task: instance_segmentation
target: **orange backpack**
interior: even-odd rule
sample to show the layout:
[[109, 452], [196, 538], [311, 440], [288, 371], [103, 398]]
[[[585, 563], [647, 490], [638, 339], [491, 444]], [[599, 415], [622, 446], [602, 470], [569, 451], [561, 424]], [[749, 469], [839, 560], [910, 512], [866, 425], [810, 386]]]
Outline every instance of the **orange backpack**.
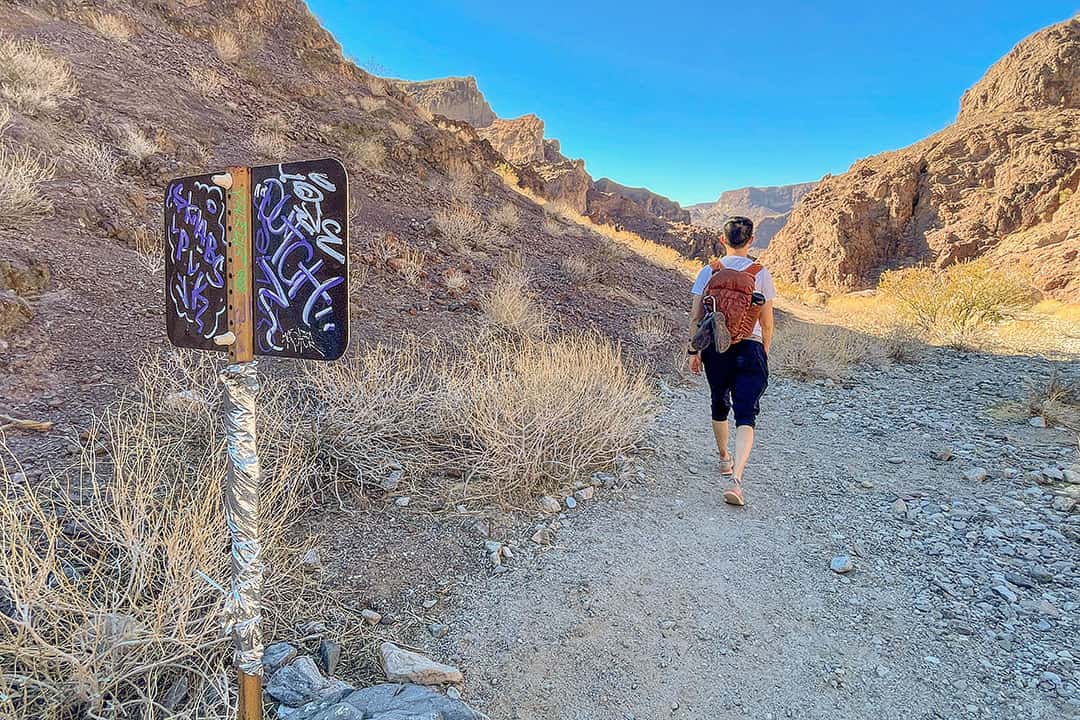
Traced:
[[[719, 326], [721, 317], [730, 337], [730, 344], [734, 344], [750, 336], [760, 315], [762, 305], [754, 303], [755, 282], [756, 274], [764, 268], [761, 264], [754, 262], [743, 270], [734, 270], [726, 267], [718, 260], [711, 262], [712, 274], [703, 294], [703, 301], [706, 311], [718, 314], [713, 321]], [[718, 341], [724, 333], [716, 326]], [[720, 347], [723, 343], [717, 342], [717, 350], [722, 351]]]

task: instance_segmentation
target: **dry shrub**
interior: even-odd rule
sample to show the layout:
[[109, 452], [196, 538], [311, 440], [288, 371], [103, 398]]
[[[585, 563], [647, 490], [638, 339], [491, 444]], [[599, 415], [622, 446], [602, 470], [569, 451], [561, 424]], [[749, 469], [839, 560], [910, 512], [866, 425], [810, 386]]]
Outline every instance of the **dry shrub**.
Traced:
[[[186, 717], [231, 717], [234, 710], [230, 643], [221, 636], [223, 594], [214, 583], [227, 584], [230, 556], [222, 551], [225, 537], [220, 489], [224, 473], [224, 440], [216, 410], [218, 397], [210, 360], [193, 359], [168, 366], [145, 367], [138, 394], [106, 410], [93, 426], [76, 468], [67, 476], [31, 485], [14, 479], [5, 464], [0, 472], [0, 540], [3, 546], [0, 568], [5, 630], [0, 637], [0, 714], [8, 718], [163, 717], [161, 699], [175, 683], [186, 682], [188, 691], [174, 710]], [[260, 527], [268, 571], [263, 607], [265, 627], [270, 636], [299, 610], [285, 604], [283, 592], [291, 594], [290, 602], [304, 602], [300, 587], [288, 578], [296, 551], [282, 546], [285, 527], [296, 516], [303, 497], [289, 482], [308, 465], [279, 421], [283, 407], [279, 399], [264, 395], [260, 420], [266, 447], [262, 503], [274, 511], [263, 514]]]
[[860, 363], [878, 364], [885, 360], [885, 352], [879, 340], [870, 335], [838, 326], [807, 323], [791, 320], [779, 326], [774, 338], [768, 360], [771, 370], [800, 379], [842, 379], [848, 376], [851, 366]]
[[471, 248], [478, 248], [487, 244], [492, 238], [492, 232], [480, 215], [468, 206], [461, 204], [454, 204], [449, 208], [437, 210], [433, 215], [433, 221], [436, 228], [441, 235], [446, 238], [454, 249], [459, 252], [466, 252]]
[[567, 231], [566, 226], [550, 215], [545, 215], [543, 220], [542, 227], [544, 233], [551, 237], [562, 237]]
[[11, 124], [13, 116], [13, 112], [9, 106], [5, 105], [0, 105], [0, 136], [4, 133]]
[[382, 143], [374, 138], [350, 141], [346, 147], [346, 155], [353, 163], [370, 170], [381, 170], [384, 164], [386, 152]]
[[120, 168], [120, 159], [111, 148], [88, 137], [66, 148], [65, 153], [74, 166], [85, 173], [110, 184], [115, 182]]
[[539, 337], [546, 333], [548, 323], [538, 298], [528, 289], [529, 279], [526, 273], [519, 268], [504, 268], [499, 273], [491, 290], [484, 299], [482, 305], [486, 320], [493, 329], [513, 335], [525, 337]]
[[563, 270], [574, 285], [583, 287], [594, 284], [600, 280], [600, 269], [596, 262], [586, 257], [578, 255], [573, 255], [561, 259], [560, 264]]
[[[650, 352], [657, 348], [670, 343], [672, 338], [673, 328], [664, 316], [660, 314], [658, 310], [637, 317], [633, 323], [633, 330], [635, 335], [642, 344], [646, 350]], [[681, 344], [678, 350], [683, 351]]]
[[283, 160], [288, 153], [289, 145], [287, 137], [280, 131], [267, 127], [260, 127], [253, 131], [251, 141], [253, 149], [259, 154], [274, 160]]
[[0, 41], [0, 96], [20, 111], [32, 115], [57, 109], [62, 102], [75, 94], [76, 87], [67, 62], [51, 53], [47, 48], [35, 42], [2, 37]]
[[553, 490], [580, 473], [607, 466], [641, 440], [657, 409], [647, 373], [625, 366], [620, 349], [597, 335], [586, 335], [548, 342], [517, 338], [485, 338], [464, 347], [423, 348], [411, 340], [396, 348], [377, 346], [348, 361], [331, 364], [306, 364], [303, 384], [317, 414], [314, 421], [321, 430], [317, 465], [331, 470], [335, 482], [376, 483], [396, 471], [413, 480], [453, 469], [468, 478], [463, 500], [495, 497], [511, 503]]
[[406, 246], [394, 233], [387, 232], [375, 236], [369, 240], [369, 252], [372, 257], [378, 261], [384, 263], [400, 255]]
[[211, 36], [211, 43], [217, 56], [225, 63], [230, 64], [239, 59], [241, 55], [241, 49], [235, 34], [227, 30], [215, 30]]
[[128, 42], [134, 34], [134, 29], [130, 22], [121, 16], [112, 14], [96, 13], [90, 19], [90, 24], [92, 28], [104, 37], [117, 42]]
[[514, 205], [507, 201], [492, 213], [491, 219], [495, 226], [509, 233], [517, 230], [520, 224], [518, 212]]
[[925, 267], [903, 269], [883, 273], [878, 291], [896, 307], [904, 318], [928, 336], [947, 343], [964, 346], [978, 342], [987, 329], [1033, 304], [1031, 290], [1013, 274], [1002, 270], [985, 258], [953, 265], [943, 271]]
[[158, 152], [159, 148], [156, 142], [148, 137], [138, 128], [133, 125], [126, 125], [121, 129], [120, 148], [126, 156], [136, 163], [140, 163]]
[[388, 122], [388, 126], [396, 137], [402, 141], [410, 141], [414, 136], [414, 132], [412, 128], [406, 124], [397, 120], [391, 120]]
[[414, 248], [403, 246], [397, 257], [391, 261], [399, 274], [405, 281], [409, 285], [414, 287], [418, 285], [421, 279], [424, 268], [425, 257], [423, 252]]
[[1026, 405], [1026, 417], [1041, 417], [1048, 426], [1057, 426], [1066, 427], [1080, 432], [1080, 388], [1076, 384], [1063, 381], [1055, 367], [1048, 381], [1041, 384], [1031, 384], [1028, 389]]
[[449, 181], [448, 188], [452, 200], [459, 203], [469, 203], [474, 195], [475, 185], [475, 178], [473, 169], [467, 163], [454, 163], [448, 169], [447, 176]]
[[215, 69], [211, 68], [196, 67], [189, 70], [189, 77], [194, 88], [205, 97], [212, 99], [218, 99], [228, 84], [227, 78]]
[[447, 383], [451, 417], [457, 417], [472, 469], [480, 476], [470, 481], [470, 491], [512, 502], [540, 493], [550, 493], [583, 472], [610, 466], [618, 455], [628, 452], [643, 438], [655, 415], [655, 396], [647, 373], [626, 367], [620, 348], [597, 335], [576, 335], [548, 342], [526, 340], [517, 342], [483, 341], [468, 352]]
[[24, 220], [47, 214], [52, 211], [52, 202], [42, 194], [41, 184], [51, 179], [55, 171], [55, 164], [44, 155], [26, 147], [15, 149], [0, 144], [0, 225], [13, 226]]
[[364, 96], [359, 99], [359, 106], [366, 112], [372, 113], [382, 109], [386, 106], [385, 99], [371, 96]]

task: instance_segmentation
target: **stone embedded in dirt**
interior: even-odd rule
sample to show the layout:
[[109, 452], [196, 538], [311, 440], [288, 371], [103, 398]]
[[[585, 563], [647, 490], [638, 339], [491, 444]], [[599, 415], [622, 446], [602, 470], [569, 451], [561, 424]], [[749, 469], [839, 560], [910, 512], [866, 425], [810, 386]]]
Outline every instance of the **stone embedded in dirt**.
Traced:
[[1028, 424], [1033, 427], [1039, 428], [1043, 428], [1048, 427], [1044, 418], [1040, 416], [1036, 416], [1029, 419]]
[[1041, 469], [1041, 475], [1051, 481], [1063, 481], [1065, 476], [1062, 470], [1056, 467], [1051, 466]]
[[503, 559], [509, 560], [513, 558], [513, 553], [511, 549], [508, 545], [503, 545], [499, 551]]
[[595, 491], [593, 487], [586, 487], [576, 491], [574, 495], [578, 501], [587, 501], [593, 499]]
[[484, 548], [487, 553], [498, 553], [502, 549], [503, 543], [493, 540], [489, 540], [484, 542]]
[[425, 685], [459, 684], [463, 682], [463, 675], [459, 669], [432, 660], [420, 654], [403, 649], [391, 642], [383, 642], [379, 649], [384, 671], [388, 680], [392, 682], [413, 683]]
[[549, 496], [544, 496], [539, 499], [539, 503], [543, 511], [550, 514], [560, 512], [562, 509], [562, 505], [556, 498]]
[[382, 621], [383, 617], [381, 614], [371, 609], [365, 609], [361, 611], [361, 615], [365, 622], [372, 625], [378, 624]]
[[1017, 594], [1004, 584], [1000, 585], [997, 585], [992, 588], [994, 592], [1011, 604], [1017, 603], [1018, 598]]
[[429, 598], [422, 602], [422, 606], [426, 609], [430, 609], [434, 607], [438, 604], [438, 600], [433, 598]]
[[931, 454], [933, 459], [944, 462], [951, 461], [954, 457], [953, 451], [948, 447], [935, 449]]
[[574, 509], [578, 503], [573, 496], [567, 496], [565, 499], [566, 508], [570, 509]]
[[897, 515], [905, 515], [908, 510], [908, 506], [906, 501], [902, 498], [897, 498], [892, 505], [892, 512]]
[[554, 534], [550, 527], [543, 526], [536, 530], [530, 539], [535, 543], [539, 545], [551, 545], [554, 540]]
[[905, 463], [905, 458], [898, 456], [894, 456], [887, 459], [890, 464], [897, 464], [897, 465]]
[[264, 668], [264, 672], [266, 676], [274, 674], [277, 670], [293, 661], [297, 656], [297, 649], [291, 644], [284, 642], [278, 642], [265, 647], [263, 654], [262, 661]]
[[1064, 469], [1063, 472], [1063, 477], [1064, 481], [1070, 484], [1080, 484], [1080, 472], [1072, 469]]
[[402, 496], [396, 498], [394, 502], [397, 506], [401, 507], [405, 507], [409, 505], [412, 499], [408, 496]]
[[443, 638], [448, 634], [450, 629], [447, 625], [440, 623], [433, 623], [428, 626], [428, 631], [434, 638]]
[[854, 569], [854, 562], [850, 556], [835, 556], [830, 563], [830, 569], [834, 572], [840, 574], [844, 574], [849, 572]]
[[1079, 501], [1075, 498], [1070, 497], [1063, 495], [1055, 496], [1052, 506], [1055, 510], [1066, 513], [1069, 513], [1076, 509]]
[[964, 471], [963, 477], [966, 481], [973, 482], [979, 482], [987, 480], [987, 472], [985, 468], [975, 467]]
[[340, 644], [334, 641], [327, 639], [321, 639], [318, 650], [319, 664], [323, 672], [330, 676], [334, 675], [340, 660], [342, 650]]
[[265, 687], [265, 691], [278, 702], [289, 707], [299, 707], [315, 701], [334, 702], [341, 699], [352, 687], [341, 681], [324, 677], [313, 659], [309, 656], [302, 656], [273, 674]]
[[319, 553], [316, 548], [310, 548], [303, 554], [301, 561], [303, 565], [311, 569], [318, 569], [321, 565], [321, 561]]
[[380, 484], [383, 490], [388, 492], [392, 492], [396, 490], [404, 474], [403, 469], [397, 469], [390, 471]]

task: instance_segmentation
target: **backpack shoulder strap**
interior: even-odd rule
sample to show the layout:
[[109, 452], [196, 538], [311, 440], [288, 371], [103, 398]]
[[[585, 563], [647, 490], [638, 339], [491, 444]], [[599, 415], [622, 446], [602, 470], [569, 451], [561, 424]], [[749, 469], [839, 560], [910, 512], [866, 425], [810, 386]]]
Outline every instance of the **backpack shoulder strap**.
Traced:
[[752, 276], [756, 276], [764, 267], [759, 262], [755, 262], [741, 271], [747, 273]]

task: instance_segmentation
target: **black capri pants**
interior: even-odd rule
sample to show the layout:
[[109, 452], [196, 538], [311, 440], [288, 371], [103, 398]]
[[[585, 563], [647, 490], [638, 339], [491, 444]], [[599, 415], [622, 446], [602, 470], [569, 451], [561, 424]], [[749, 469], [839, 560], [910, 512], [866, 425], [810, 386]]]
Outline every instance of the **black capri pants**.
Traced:
[[724, 353], [718, 353], [711, 347], [702, 350], [702, 364], [710, 387], [712, 420], [725, 422], [733, 408], [736, 426], [747, 425], [753, 427], [759, 411], [759, 401], [767, 386], [768, 380], [767, 357], [762, 343], [755, 340], [745, 339], [733, 345]]

